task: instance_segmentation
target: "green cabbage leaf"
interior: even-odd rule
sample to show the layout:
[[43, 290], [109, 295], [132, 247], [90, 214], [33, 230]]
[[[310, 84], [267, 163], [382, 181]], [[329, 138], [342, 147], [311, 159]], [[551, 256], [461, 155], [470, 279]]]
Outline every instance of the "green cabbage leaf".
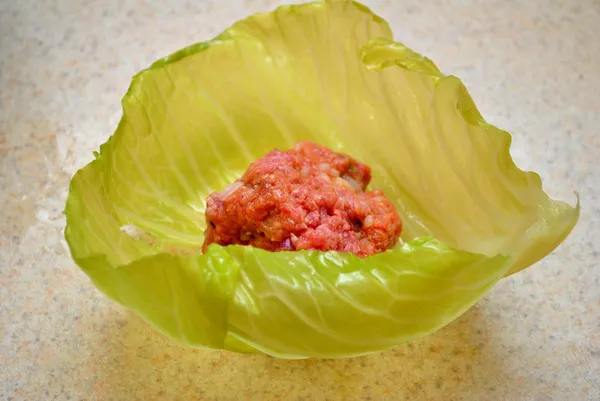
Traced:
[[[77, 172], [71, 182], [66, 208], [66, 238], [74, 260], [104, 294], [138, 313], [161, 332], [189, 346], [224, 349], [250, 353], [261, 352], [284, 358], [341, 358], [375, 352], [437, 330], [471, 307], [501, 278], [524, 269], [547, 255], [564, 240], [579, 219], [579, 208], [548, 198], [536, 173], [520, 171], [509, 154], [511, 135], [485, 122], [458, 77], [443, 75], [432, 62], [393, 40], [388, 24], [365, 7], [352, 1], [332, 0], [284, 7], [239, 21], [213, 40], [191, 46], [157, 62], [135, 76], [122, 102], [123, 116], [114, 135], [97, 151], [95, 160]], [[302, 140], [313, 141], [348, 154], [373, 168], [372, 188], [381, 189], [396, 206], [403, 221], [402, 243], [390, 251], [363, 259], [344, 253], [308, 251], [272, 253], [251, 247], [211, 245], [205, 255], [200, 252], [205, 230], [204, 208], [207, 195], [228, 185], [243, 173], [250, 163], [274, 148], [287, 149]]]

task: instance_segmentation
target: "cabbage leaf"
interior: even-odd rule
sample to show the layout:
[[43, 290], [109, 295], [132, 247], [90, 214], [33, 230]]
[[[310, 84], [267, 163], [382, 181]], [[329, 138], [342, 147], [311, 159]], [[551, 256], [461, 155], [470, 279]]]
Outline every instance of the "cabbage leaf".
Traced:
[[[163, 333], [187, 345], [244, 352], [261, 352], [284, 358], [355, 356], [381, 350], [440, 329], [474, 304], [502, 277], [522, 270], [544, 257], [563, 241], [579, 219], [579, 208], [548, 198], [536, 173], [520, 171], [509, 154], [511, 135], [485, 122], [458, 77], [443, 75], [434, 63], [395, 41], [386, 22], [359, 3], [345, 0], [279, 7], [275, 12], [258, 14], [238, 22], [211, 41], [195, 44], [159, 61], [135, 76], [122, 102], [123, 116], [115, 133], [100, 149], [94, 161], [77, 172], [71, 183], [65, 211], [68, 220], [65, 235], [74, 260], [104, 294], [136, 312]], [[205, 230], [204, 207], [208, 193], [221, 189], [241, 175], [250, 163], [274, 148], [287, 149], [305, 139], [349, 154], [373, 168], [372, 188], [381, 189], [396, 206], [403, 221], [402, 243], [392, 250], [364, 259], [346, 253], [308, 251], [272, 253], [251, 247], [211, 245], [205, 255], [200, 252]]]

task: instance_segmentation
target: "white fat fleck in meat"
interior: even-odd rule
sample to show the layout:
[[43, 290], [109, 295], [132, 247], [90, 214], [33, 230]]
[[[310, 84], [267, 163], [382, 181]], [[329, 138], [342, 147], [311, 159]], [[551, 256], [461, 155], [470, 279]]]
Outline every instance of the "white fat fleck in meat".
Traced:
[[319, 165], [319, 169], [324, 172], [329, 172], [330, 169], [331, 171], [331, 166], [329, 164], [325, 163], [320, 163]]
[[332, 181], [330, 176], [324, 173], [322, 173], [318, 175], [318, 179], [319, 178], [326, 182], [330, 182]]
[[234, 182], [221, 191], [216, 193], [217, 197], [222, 200], [226, 200], [229, 196], [243, 186], [243, 182], [238, 180]]
[[352, 178], [346, 175], [345, 174], [342, 178], [355, 190], [357, 191], [361, 191], [362, 189], [361, 185], [355, 180]]
[[290, 239], [292, 244], [294, 247], [295, 249], [298, 241], [298, 237], [295, 234], [291, 233]]
[[366, 228], [368, 228], [372, 226], [373, 224], [373, 217], [370, 215], [366, 217], [363, 223], [363, 227]]
[[350, 189], [354, 189], [353, 188], [345, 179], [339, 177], [335, 177], [333, 181], [334, 183], [335, 184], [342, 187]]

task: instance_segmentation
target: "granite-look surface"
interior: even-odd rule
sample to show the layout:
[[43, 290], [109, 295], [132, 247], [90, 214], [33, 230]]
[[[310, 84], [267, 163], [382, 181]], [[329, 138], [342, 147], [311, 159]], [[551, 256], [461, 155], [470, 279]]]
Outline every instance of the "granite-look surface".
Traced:
[[583, 207], [580, 223], [565, 243], [537, 266], [501, 282], [483, 301], [457, 321], [434, 335], [376, 355], [341, 361], [282, 361], [263, 356], [244, 356], [223, 352], [184, 349], [163, 338], [138, 318], [101, 295], [71, 261], [62, 239], [64, 201], [70, 176], [92, 158], [92, 152], [112, 133], [121, 114], [120, 102], [132, 75], [158, 58], [191, 43], [210, 38], [236, 20], [253, 12], [271, 10], [278, 2], [262, 0], [198, 1], [91, 1], [28, 0], [2, 3], [0, 14], [0, 400], [459, 400], [600, 400], [600, 392], [600, 130], [600, 2], [593, 0], [454, 0], [364, 1], [390, 22], [398, 39], [435, 60], [443, 71], [462, 77], [487, 120], [514, 134], [513, 153], [520, 167], [540, 171], [549, 194], [573, 201], [572, 190], [580, 191]]

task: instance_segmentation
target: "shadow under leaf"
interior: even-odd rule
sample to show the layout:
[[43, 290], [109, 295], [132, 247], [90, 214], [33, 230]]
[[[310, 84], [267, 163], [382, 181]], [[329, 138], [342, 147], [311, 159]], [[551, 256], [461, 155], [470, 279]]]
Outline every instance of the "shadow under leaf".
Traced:
[[94, 395], [97, 400], [354, 400], [443, 400], [464, 399], [474, 394], [492, 394], [503, 374], [502, 358], [495, 351], [493, 334], [487, 330], [481, 307], [474, 307], [459, 319], [438, 332], [426, 337], [374, 355], [342, 360], [279, 360], [265, 355], [242, 355], [228, 352], [185, 348], [162, 336], [135, 314], [128, 311], [120, 317], [115, 317], [116, 324], [109, 324], [110, 330], [103, 330], [98, 349], [91, 352], [89, 363], [94, 365], [95, 378]]

